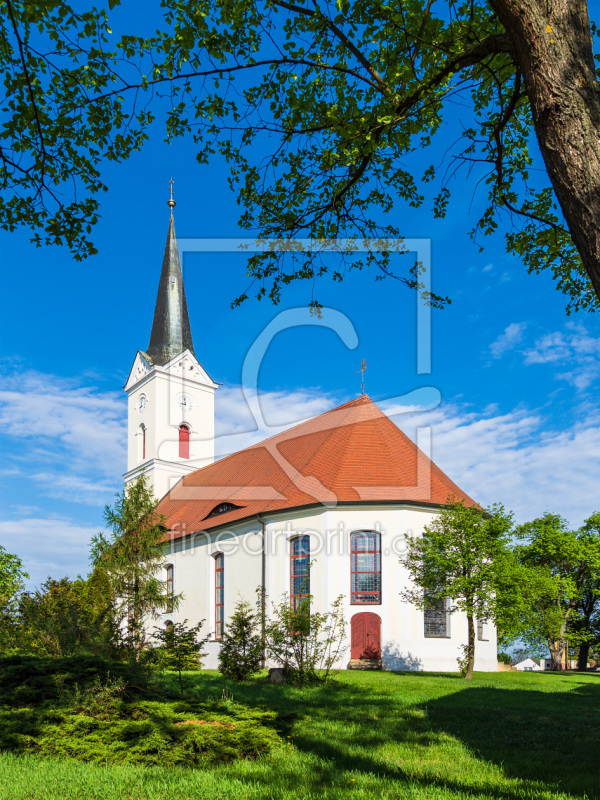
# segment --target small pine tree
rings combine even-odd
[[[261,669],[263,656],[263,646],[262,639],[259,633],[259,615],[255,613],[248,602],[242,600],[236,603],[234,613],[229,622],[223,637],[222,645],[219,656],[219,669],[225,678],[239,681],[246,680]]]
[[[163,650],[166,662],[169,667],[177,671],[179,681],[180,693],[183,697],[183,690],[182,671],[198,669],[201,665],[205,640],[198,640],[199,633],[204,621],[202,621],[193,627],[187,627],[187,619],[182,623],[170,623],[164,628],[155,627],[154,639],[158,640]]]

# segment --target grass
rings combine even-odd
[[[0,800],[136,800],[283,800],[405,798],[412,800],[594,800],[600,796],[600,675],[511,673],[478,674],[470,684],[453,675],[342,672],[334,685],[303,689],[270,686],[261,681],[227,686],[236,703],[276,712],[281,739],[273,755],[195,769],[100,765],[8,753],[0,754]],[[224,682],[219,673],[205,672],[186,676],[196,689],[210,697],[223,692]]]

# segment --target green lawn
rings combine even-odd
[[[453,675],[439,675],[342,672],[334,685],[301,690],[261,683],[228,685],[234,701],[277,711],[282,743],[273,755],[255,760],[198,769],[100,766],[5,753],[0,755],[0,800],[141,800],[189,800],[193,798],[278,800],[402,798],[427,799],[546,800],[562,798],[600,798],[600,676],[522,673],[478,674],[470,684]],[[216,672],[195,673],[192,678],[209,695],[222,692],[224,681]]]

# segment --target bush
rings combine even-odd
[[[219,668],[224,677],[232,680],[241,681],[246,680],[261,669],[263,656],[263,644],[258,629],[259,615],[253,612],[250,604],[245,601],[239,601],[224,633],[219,658]]]
[[[209,762],[227,762],[240,758],[255,757],[269,752],[279,743],[279,736],[272,726],[275,718],[274,712],[256,711],[229,702],[227,709],[213,708],[205,704],[193,703],[147,701],[130,704],[125,703],[118,685],[114,684],[104,687],[96,686],[93,697],[84,697],[78,706],[72,709],[0,709],[0,749],[33,752],[55,757],[68,757],[99,764],[135,764],[169,766],[196,766]]]
[[[326,682],[334,665],[341,657],[345,649],[346,627],[342,609],[343,597],[337,597],[328,613],[311,612],[312,598],[309,594],[296,609],[291,607],[288,597],[284,595],[282,601],[273,607],[273,614],[266,626],[266,638],[267,652],[279,667],[283,668],[290,683],[301,685],[319,682]]]
[[[513,658],[508,653],[502,652],[497,653],[497,658],[498,662],[511,666],[513,663]]]
[[[77,694],[101,682],[105,682],[109,676],[122,682],[129,690],[130,695],[138,693],[148,684],[149,674],[141,665],[101,659],[91,655],[60,658],[52,658],[48,656],[29,656],[15,655],[0,659],[0,704],[15,706],[34,706],[57,701],[66,702]]]

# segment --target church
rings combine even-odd
[[[220,642],[236,602],[242,598],[254,603],[257,588],[262,587],[270,601],[278,602],[285,594],[296,605],[309,592],[316,610],[324,612],[342,594],[348,630],[347,650],[339,667],[365,668],[375,666],[393,670],[455,671],[467,637],[467,618],[460,612],[449,613],[445,604],[422,611],[401,599],[400,593],[410,580],[400,562],[406,533],[417,535],[433,520],[450,495],[475,503],[436,465],[365,394],[265,440],[214,461],[214,399],[218,385],[200,363],[194,349],[177,243],[171,198],[168,232],[148,350],[138,351],[125,387],[128,397],[127,484],[145,473],[159,502],[157,510],[168,520],[168,550],[165,579],[171,592],[184,594],[180,609],[161,618],[195,624],[204,619],[203,634],[210,634],[204,666],[216,669]],[[475,670],[497,671],[496,628],[491,622],[478,621]]]

